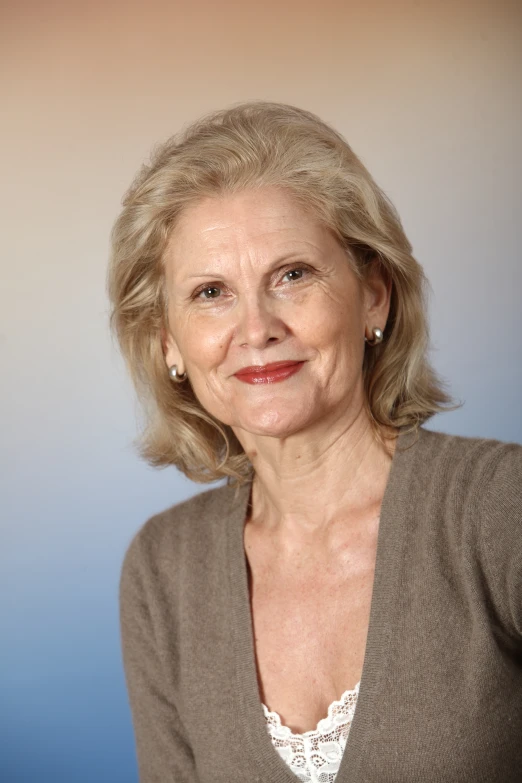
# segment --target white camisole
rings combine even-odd
[[[273,745],[283,760],[302,783],[334,783],[340,765],[356,707],[360,683],[352,690],[346,690],[339,699],[332,702],[329,707],[327,716],[319,721],[316,729],[300,734],[293,734],[289,727],[283,725],[278,713],[269,711],[266,705],[262,705],[266,720],[267,728]]]

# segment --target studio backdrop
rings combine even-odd
[[[134,396],[109,330],[105,281],[110,229],[127,186],[153,146],[204,113],[250,99],[280,100],[315,112],[342,133],[398,209],[416,255],[431,282],[430,313],[433,363],[463,407],[430,420],[428,427],[460,434],[522,442],[521,258],[522,6],[517,0],[342,0],[230,1],[9,0],[1,5],[2,125],[2,220],[0,309],[1,513],[0,780],[4,783],[137,783],[131,722],[120,655],[117,590],[122,556],[133,534],[149,516],[208,487],[191,483],[173,469],[157,471],[140,462],[132,446],[140,420]]]

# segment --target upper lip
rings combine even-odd
[[[235,373],[236,375],[241,374],[245,374],[260,373],[269,371],[294,364],[300,363],[300,360],[285,360],[271,363],[264,365],[256,365],[244,367],[239,370]]]

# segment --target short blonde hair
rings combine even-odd
[[[451,402],[427,359],[428,335],[425,307],[426,280],[392,204],[340,134],[314,114],[290,105],[254,100],[208,114],[156,148],[148,165],[143,166],[123,199],[123,208],[112,230],[108,285],[112,326],[145,412],[145,426],[137,442],[141,456],[154,466],[174,465],[193,481],[210,482],[225,478],[240,485],[252,475],[252,465],[230,427],[217,420],[201,406],[188,381],[180,385],[171,382],[166,368],[161,337],[167,326],[167,295],[164,277],[164,251],[182,210],[204,198],[267,185],[285,188],[334,233],[361,279],[370,261],[377,261],[392,284],[391,308],[382,343],[365,351],[363,371],[368,410],[377,431],[382,429],[415,428]]]

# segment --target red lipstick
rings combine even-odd
[[[243,368],[234,375],[243,382],[253,384],[275,383],[284,380],[299,371],[304,362],[300,361],[280,361],[261,366],[251,366]]]

